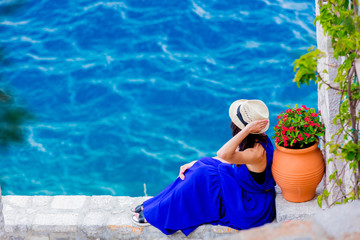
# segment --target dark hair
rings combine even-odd
[[[248,148],[253,148],[257,142],[262,142],[266,144],[267,144],[267,140],[268,138],[266,134],[264,133],[260,133],[262,134],[249,134],[239,145],[239,150],[242,151]],[[234,136],[242,130],[238,127],[232,122],[231,123],[232,135]]]

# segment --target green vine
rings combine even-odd
[[[308,52],[294,62],[295,77],[293,81],[300,87],[301,84],[309,84],[309,80],[319,84],[319,88],[325,84],[327,88],[335,90],[341,96],[341,103],[339,107],[339,112],[333,120],[334,124],[339,126],[339,131],[331,136],[331,140],[325,143],[324,147],[328,149],[333,154],[335,158],[346,162],[345,166],[341,169],[337,169],[332,157],[327,160],[327,164],[334,164],[336,170],[328,176],[328,186],[318,198],[318,203],[321,208],[323,200],[329,207],[335,204],[339,204],[360,198],[360,146],[359,142],[360,114],[360,106],[359,108],[360,94],[359,78],[360,72],[360,31],[359,0],[330,0],[326,1],[319,1],[320,13],[315,19],[315,23],[318,21],[326,34],[330,37],[333,50],[333,57],[337,60],[341,59],[342,63],[337,67],[337,74],[332,83],[325,81],[323,77],[326,71],[318,72],[317,64],[326,54],[313,47],[308,49]],[[345,168],[349,168],[353,176],[352,186],[345,186],[342,178],[345,172]],[[340,196],[331,202],[327,201],[329,196],[335,189],[340,192]]]

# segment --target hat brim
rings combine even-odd
[[[229,114],[230,118],[235,125],[241,129],[244,129],[245,127],[245,126],[239,119],[237,115],[237,110],[240,104],[241,104],[247,101],[258,101],[256,100],[251,100],[241,99],[232,103],[229,109]],[[269,127],[270,121],[268,123],[260,132],[256,133],[251,133],[254,134],[259,134],[263,133],[267,131]],[[263,119],[267,119],[269,120],[269,118],[265,118]],[[259,118],[258,120],[260,120]]]

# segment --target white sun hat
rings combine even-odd
[[[235,125],[241,129],[245,128],[246,125],[253,121],[267,119],[269,119],[269,111],[265,103],[260,100],[248,100],[242,99],[236,101],[232,103],[229,109],[229,115],[232,121]],[[261,133],[265,132],[269,127],[269,121],[265,128],[261,130],[258,134]]]

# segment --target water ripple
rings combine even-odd
[[[292,62],[315,43],[314,10],[313,1],[280,0],[276,1],[259,0],[253,1],[206,1],[202,0],[180,1],[93,1],[87,0],[71,1],[29,0],[25,8],[0,21],[0,44],[5,47],[6,59],[13,63],[1,69],[3,82],[11,84],[12,90],[36,116],[37,121],[27,128],[27,146],[12,146],[0,171],[3,194],[104,194],[138,196],[143,194],[143,186],[145,182],[150,196],[156,194],[178,175],[178,167],[185,163],[206,155],[212,156],[230,137],[229,120],[227,110],[232,101],[239,98],[262,99],[268,104],[271,114],[270,136],[277,115],[286,105],[303,104],[316,107],[316,87],[298,89],[292,81],[293,75]]]

